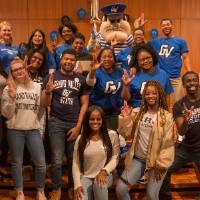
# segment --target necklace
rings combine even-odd
[[[100,134],[95,134],[97,135],[93,135],[89,138],[93,141],[97,141],[101,139],[99,135]]]

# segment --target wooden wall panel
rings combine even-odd
[[[59,19],[62,14],[62,7],[61,0],[49,0],[45,1],[37,0],[27,0],[28,2],[28,18],[31,19]]]
[[[90,1],[88,0],[71,0],[73,1],[66,0],[62,0],[62,15],[67,15],[71,18],[73,22],[75,22],[79,21],[78,17],[77,16],[77,11],[79,8],[83,8],[86,9],[87,13],[86,18],[85,17],[84,22],[88,21],[90,18]]]
[[[168,17],[173,18],[180,18],[181,4],[181,0],[166,0],[168,1],[158,0],[151,1],[149,0],[145,0],[145,4],[144,11],[146,17],[150,19],[160,19]]]
[[[44,30],[45,30],[45,32],[47,44],[50,44],[50,40],[49,38],[50,32],[54,30],[57,31],[59,22],[60,21],[56,19],[54,20],[49,19],[45,20],[40,20],[34,19],[36,20],[30,20],[29,23],[29,30],[28,35],[30,35],[34,29],[38,28]]]
[[[28,21],[26,20],[9,20],[9,21],[12,25],[14,44],[18,44],[22,42],[27,41],[28,37]]]
[[[200,1],[198,0],[182,0],[181,9],[181,18],[186,19],[200,19]]]
[[[189,52],[191,59],[191,65],[194,70],[200,72],[200,58],[199,54],[200,50],[200,44],[199,40],[200,30],[200,20],[187,20],[187,19],[181,21],[181,34],[182,38],[183,38],[188,42],[189,46]]]
[[[26,14],[28,13],[27,6],[27,0],[19,0],[21,1],[13,0],[1,0],[0,3],[0,18],[3,18],[4,20],[17,19],[26,19],[28,15]]]

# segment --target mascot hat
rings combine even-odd
[[[125,11],[126,5],[124,4],[111,4],[113,5],[109,5],[102,8],[101,10],[104,14],[105,15],[111,20],[119,19],[123,18],[124,14],[124,9]]]

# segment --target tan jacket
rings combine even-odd
[[[166,169],[171,166],[171,165],[174,160],[174,149],[173,128],[173,119],[172,114],[167,111],[164,111],[166,118],[166,120],[165,125],[162,125],[161,120],[160,112],[159,110],[158,114],[156,122],[155,122],[153,127],[149,145],[148,147],[148,151],[146,161],[146,168],[152,168],[157,167]],[[119,133],[126,136],[127,137],[131,135],[133,122],[134,121],[139,110],[139,108],[137,108],[132,110],[131,116],[123,117],[120,114],[119,119],[119,130],[118,128]],[[133,133],[132,144],[130,149],[126,156],[125,162],[125,166],[127,170],[128,169],[130,165],[134,155],[135,145],[137,141],[138,131],[139,126],[137,126],[135,132]]]

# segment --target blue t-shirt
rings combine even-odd
[[[58,118],[59,119],[67,122],[76,123],[78,119],[81,105],[80,102],[80,97],[84,95],[89,95],[90,91],[87,85],[86,84],[85,78],[81,75],[77,74],[73,71],[73,75],[68,75],[62,74],[59,70],[55,72],[54,77],[54,84],[58,86],[58,88],[53,91],[53,93],[51,105],[51,115]],[[47,79],[46,81],[45,86],[47,83]]]
[[[50,50],[48,53],[48,68],[51,69],[56,69],[57,68],[56,61],[54,55]]]
[[[163,88],[166,94],[166,95],[170,95],[173,91],[173,88],[170,81],[168,76],[166,72],[161,69],[157,68],[156,67],[154,72],[149,74],[150,73],[138,72],[136,75],[132,80],[129,87],[129,90],[132,96],[128,103],[133,107],[140,107],[142,98],[142,96],[141,94],[143,89],[146,82],[150,80],[154,80],[159,82]]]
[[[11,45],[7,45],[1,44],[0,47],[0,64],[1,62],[3,69],[3,73],[4,71],[7,75],[8,73],[10,68],[10,64],[12,61],[17,55],[18,54],[17,47]]]
[[[118,111],[121,105],[121,95],[122,87],[121,78],[123,74],[123,69],[116,67],[113,72],[114,73],[108,74],[101,66],[96,72],[96,83],[93,89],[90,99],[90,103],[93,105],[97,105],[101,107],[105,112],[110,113]]]
[[[116,58],[117,60],[117,62],[122,63],[122,67],[127,70],[129,70],[129,64],[131,59],[131,55],[130,55],[132,51],[132,48],[130,47],[128,48],[127,48],[124,50],[123,50],[117,54]]]
[[[63,44],[59,46],[56,50],[56,55],[55,56],[57,65],[57,69],[60,65],[60,59],[63,51],[68,49],[72,49],[71,45],[67,44],[68,43],[63,43]]]
[[[62,54],[64,50],[72,49],[72,46],[66,43],[61,44],[56,50],[56,52],[55,59],[56,57],[57,68],[61,67],[60,66],[60,59]],[[83,53],[88,53],[88,51],[86,47],[83,48]]]
[[[179,37],[173,37],[171,38],[159,38],[151,40],[150,43],[159,55],[159,64],[160,68],[167,72],[170,78],[176,78],[180,77],[180,75],[182,64],[182,57],[181,57],[183,53],[188,52],[188,47],[186,41],[182,39]]]

